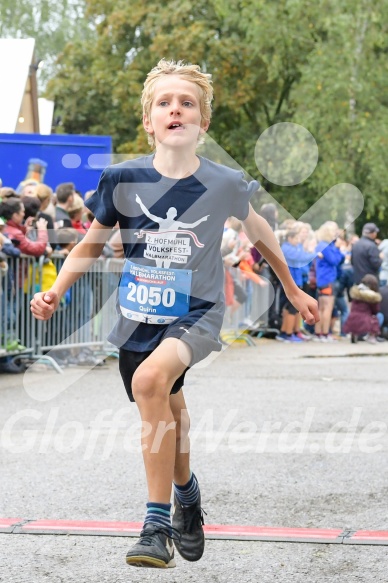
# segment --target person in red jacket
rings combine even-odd
[[[51,250],[48,241],[47,221],[40,217],[33,226],[33,216],[26,220],[27,224],[23,224],[25,213],[24,206],[20,199],[14,198],[10,198],[0,202],[0,215],[6,223],[4,230],[4,234],[9,238],[22,255],[28,255],[36,258],[42,256],[47,249]],[[14,297],[10,305],[10,317],[12,324],[10,332],[11,337],[19,343],[16,333],[17,329],[17,324],[19,321],[19,327],[24,327],[25,323],[25,316],[30,297],[26,289],[26,283],[29,283],[30,266],[31,261],[21,259],[16,269],[15,265],[15,287],[13,293]],[[10,369],[10,363],[6,362],[0,369],[6,372],[23,372]],[[33,235],[33,239],[29,238],[29,234]]]
[[[360,284],[353,286],[350,290],[350,295],[352,299],[350,314],[347,319],[344,326],[344,332],[351,335],[351,343],[357,342],[358,338],[364,336],[364,340],[370,343],[376,343],[381,331],[381,327],[384,321],[384,317],[380,310],[382,297],[379,291],[379,281],[375,275],[367,274],[362,279]]]
[[[23,224],[24,216],[25,212],[23,203],[19,199],[13,198],[9,198],[0,203],[0,214],[6,221],[5,233],[19,249],[22,254],[31,255],[35,257],[39,257],[45,253],[48,242],[47,221],[41,218],[37,220],[35,226],[31,224]],[[28,236],[28,232],[35,228],[37,229],[36,240],[31,240]]]

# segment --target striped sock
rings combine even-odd
[[[174,483],[174,489],[176,496],[178,500],[182,506],[190,506],[196,503],[200,494],[198,482],[196,477],[191,471],[191,476],[189,481],[185,485],[181,486]]]
[[[171,518],[171,504],[167,504],[152,502],[146,503],[147,509],[147,513],[145,518],[144,525],[151,523],[154,524],[160,525],[169,529],[172,535],[171,527],[172,529]]]

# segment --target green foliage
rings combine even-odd
[[[326,10],[315,45],[302,69],[302,78],[293,95],[296,107],[294,121],[304,124],[315,135],[320,151],[320,163],[310,181],[310,190],[321,193],[337,182],[349,182],[357,186],[365,195],[365,208],[363,219],[370,218],[388,223],[387,206],[388,185],[385,179],[386,169],[386,157],[388,114],[386,90],[388,41],[388,3],[384,0],[373,1],[368,0],[346,1],[336,4],[327,0],[323,6]]]
[[[388,111],[386,85],[388,62],[388,0],[355,0],[307,2],[300,0],[198,0],[194,3],[184,0],[169,0],[159,3],[135,0],[85,0],[87,34],[75,35],[58,56],[57,73],[48,86],[48,95],[56,100],[57,110],[63,117],[65,132],[112,134],[116,151],[131,154],[148,152],[148,148],[141,122],[140,94],[146,74],[163,57],[195,62],[212,74],[215,92],[214,111],[209,135],[252,175],[260,179],[267,190],[294,215],[300,215],[334,184],[345,181],[354,184],[365,194],[365,217],[388,223],[387,198],[388,185],[385,179]],[[291,187],[282,187],[271,184],[259,174],[254,157],[255,144],[262,132],[273,124],[285,121],[299,123],[310,131],[318,142],[320,157],[317,169],[304,183]],[[55,6],[41,1],[50,12]]]

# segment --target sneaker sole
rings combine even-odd
[[[139,555],[138,556],[126,557],[126,563],[131,566],[139,567],[152,568],[172,568],[176,567],[175,558],[171,559],[169,563],[165,563],[163,560],[152,557]]]
[[[199,561],[202,557],[204,553],[204,548],[200,554],[194,557],[186,555],[179,546],[178,546],[175,541],[175,547],[178,552],[182,558],[189,562],[195,562]]]

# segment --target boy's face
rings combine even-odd
[[[178,75],[165,75],[156,82],[154,89],[154,95],[151,108],[150,118],[143,116],[143,124],[146,132],[154,135],[156,146],[163,144],[171,147],[196,146],[199,134],[207,130],[209,123],[201,121],[199,87],[194,83],[184,79]]]

